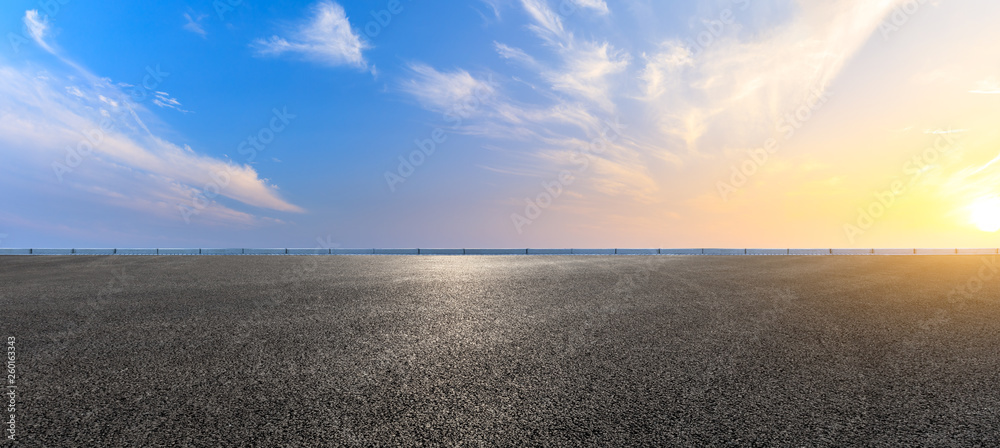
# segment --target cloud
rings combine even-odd
[[[611,79],[612,75],[623,73],[629,64],[630,56],[624,51],[616,50],[606,42],[600,44],[587,42],[575,45],[563,53],[563,63],[561,67],[545,71],[541,74],[550,84],[554,90],[569,94],[589,101],[608,111],[615,110],[615,105],[611,95],[612,84]]]
[[[183,29],[194,33],[199,35],[204,38],[206,38],[207,34],[200,22],[208,15],[203,14],[192,17],[192,15],[188,13],[184,13],[183,15],[187,22],[183,25]]]
[[[28,10],[25,14],[23,21],[27,29],[28,33],[36,43],[50,53],[54,53],[54,49],[45,40],[46,34],[48,34],[49,28],[48,20],[39,17],[39,14],[37,10]]]
[[[277,56],[287,53],[299,54],[307,58],[332,66],[346,65],[364,68],[368,65],[362,52],[369,47],[351,27],[343,7],[333,2],[323,1],[312,6],[312,18],[294,27],[288,38],[275,35],[268,39],[256,39],[252,45],[260,56]]]
[[[259,178],[255,170],[248,166],[197,154],[154,135],[136,131],[143,128],[134,121],[129,109],[142,109],[140,105],[132,104],[125,93],[106,83],[89,86],[84,98],[69,94],[59,85],[67,81],[50,74],[44,79],[28,75],[9,67],[1,67],[2,80],[0,90],[10,101],[0,108],[0,115],[6,119],[0,126],[0,137],[11,143],[32,148],[31,158],[44,163],[48,177],[53,180],[60,178],[77,182],[77,171],[95,174],[90,180],[94,186],[121,193],[133,193],[101,180],[103,172],[126,172],[157,179],[161,182],[175,186],[156,194],[162,195],[172,191],[191,191],[228,178],[219,194],[251,206],[280,211],[299,212],[303,210],[280,198],[274,186]],[[89,156],[85,154],[74,164],[75,156],[68,157],[68,148],[93,148]],[[72,169],[57,175],[56,163]]]
[[[470,73],[464,70],[457,70],[450,72],[443,72],[425,64],[415,63],[408,66],[415,76],[403,84],[403,90],[411,94],[426,108],[439,112],[451,112],[457,109],[469,109],[464,103],[474,100],[483,101],[495,95],[495,86],[491,81],[474,78]]]
[[[584,8],[589,8],[600,14],[609,14],[609,8],[604,0],[570,0],[571,2],[576,4],[576,6]]]
[[[743,38],[735,24],[727,27],[719,22],[722,29],[706,45],[680,39],[666,39],[658,52],[644,56],[645,66],[639,74],[644,100],[659,123],[659,131],[666,136],[679,139],[689,151],[699,151],[702,146],[723,147],[761,141],[770,136],[778,119],[795,109],[816,92],[824,92],[851,58],[871,36],[881,22],[902,0],[842,0],[830,2],[798,2],[799,10],[785,21],[763,32]],[[713,136],[709,142],[701,141],[707,134]]]
[[[981,81],[977,84],[977,88],[968,92],[976,94],[1000,94],[1000,83],[995,76]]]
[[[40,47],[60,60],[64,63],[72,67],[83,75],[89,78],[95,78],[88,71],[60,53],[55,44],[48,40],[51,34],[47,16],[41,18],[37,10],[27,10],[22,20],[25,25],[27,32]]]
[[[535,23],[529,26],[535,33],[551,42],[556,42],[565,40],[569,35],[564,28],[563,23],[559,15],[547,6],[545,2],[541,0],[522,0],[522,6]]]
[[[262,178],[249,166],[198,154],[189,148],[179,146],[151,133],[139,117],[149,113],[143,105],[135,103],[123,89],[129,85],[95,76],[55,51],[47,39],[48,26],[34,11],[27,11],[24,20],[36,42],[72,68],[71,74],[63,76],[54,71],[0,66],[0,94],[5,100],[0,105],[0,153],[23,169],[5,174],[7,181],[62,185],[74,191],[88,192],[88,200],[145,213],[154,213],[168,219],[183,220],[178,205],[200,204],[197,215],[207,223],[249,224],[274,221],[232,209],[217,200],[205,199],[206,186],[215,185],[218,191],[213,197],[223,198],[259,208],[283,212],[303,212],[301,208],[282,199],[274,185]],[[181,110],[179,101],[162,91],[144,92],[158,106]],[[46,187],[48,193],[60,191]]]
[[[467,117],[454,132],[524,142],[527,157],[519,157],[528,167],[489,167],[498,172],[536,173],[540,176],[549,176],[553,167],[565,167],[578,164],[581,151],[596,140],[603,149],[599,153],[587,154],[587,185],[577,184],[576,188],[586,188],[605,196],[628,196],[638,203],[650,203],[658,188],[645,164],[643,144],[625,137],[604,138],[609,122],[615,121],[616,110],[614,77],[626,74],[631,58],[628,53],[617,49],[608,42],[580,39],[567,29],[562,16],[541,0],[522,0],[521,5],[532,21],[528,26],[555,57],[534,56],[521,49],[499,42],[493,43],[499,57],[517,63],[543,82],[539,87],[515,77],[514,81],[528,85],[538,96],[522,101],[510,97],[496,84],[490,100],[481,106],[475,115]],[[476,80],[462,69],[444,73],[422,63],[410,66],[416,76],[403,88],[430,110],[445,110],[473,90]],[[606,8],[603,2],[577,2],[576,6],[602,13]],[[539,169],[540,160],[549,169]]]
[[[577,39],[573,33],[567,30],[560,15],[542,0],[522,0],[522,6],[535,23],[528,26],[556,52],[556,63],[548,67],[538,68],[540,74],[550,85],[553,90],[571,95],[578,99],[590,101],[606,111],[612,111],[615,107],[611,95],[611,76],[625,72],[632,58],[626,51],[616,49],[606,41],[602,42]],[[496,43],[497,50],[503,57],[523,61],[534,61],[528,55],[516,53],[513,49],[501,43]],[[607,12],[607,6],[601,1],[584,1],[576,0],[574,5]]]
[[[647,98],[654,99],[668,92],[682,87],[676,82],[671,82],[683,68],[693,65],[693,57],[690,50],[678,42],[666,42],[661,51],[651,56],[643,55],[646,64],[640,73],[639,78],[643,85],[643,91]]]
[[[496,0],[482,0],[482,2],[486,4],[490,9],[496,21],[501,19],[500,6],[498,5]]]
[[[170,96],[167,92],[155,91],[153,94],[153,98],[152,103],[162,108],[170,108],[185,113],[191,112],[183,109],[181,103],[176,99]]]
[[[516,61],[530,68],[536,68],[540,67],[539,63],[531,56],[519,48],[515,48],[499,42],[494,42],[495,49],[500,56],[505,59]]]
[[[776,121],[826,89],[877,28],[879,22],[904,0],[839,0],[828,2],[799,2],[760,23],[751,31],[733,24],[714,34],[711,44],[694,49],[686,37],[702,30],[661,37],[642,36],[639,42],[620,43],[595,35],[591,26],[584,35],[573,28],[582,12],[610,16],[606,2],[574,0],[576,16],[543,0],[519,0],[529,20],[527,28],[540,39],[540,48],[529,51],[497,40],[493,45],[499,57],[526,71],[510,78],[531,88],[531,93],[519,96],[498,86],[492,102],[456,131],[495,139],[518,140],[524,156],[514,159],[511,166],[489,165],[499,172],[550,172],[561,169],[579,170],[579,152],[604,134],[607,124],[621,117],[628,130],[618,140],[602,142],[606,148],[586,154],[590,161],[573,188],[594,204],[608,198],[626,198],[633,203],[662,203],[678,166],[738,148],[758,146],[775,131]],[[405,89],[429,109],[439,110],[456,96],[440,93],[460,89],[430,88],[437,85],[462,86],[462,69],[446,73],[421,65],[412,85],[422,87]],[[746,11],[749,16],[774,9],[762,6],[760,11]],[[637,59],[627,49],[645,49]],[[704,24],[710,20],[695,20],[691,23]],[[718,11],[705,17],[720,17]]]

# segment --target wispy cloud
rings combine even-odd
[[[475,78],[468,72],[461,69],[449,72],[439,71],[428,65],[420,63],[413,63],[408,66],[414,76],[402,85],[403,90],[411,94],[426,108],[440,112],[450,112],[461,106],[464,100],[472,98],[487,98],[496,93],[493,84],[488,80]]]
[[[977,84],[977,88],[968,92],[976,94],[1000,94],[1000,82],[996,77],[992,77],[981,81]]]
[[[0,65],[0,110],[0,151],[6,159],[18,159],[18,166],[37,168],[12,174],[19,176],[33,176],[31,182],[60,183],[74,190],[92,192],[94,201],[143,212],[157,213],[174,220],[182,220],[176,205],[190,202],[200,189],[223,178],[227,180],[219,195],[250,206],[285,212],[302,212],[301,208],[281,198],[275,185],[264,179],[251,167],[199,154],[186,147],[181,147],[150,132],[138,115],[150,113],[140,104],[135,104],[122,88],[128,85],[95,76],[65,58],[60,57],[74,70],[62,77],[56,69],[42,71]],[[200,213],[206,222],[252,223],[261,219],[212,200]],[[36,25],[32,34],[43,47],[55,54],[53,47],[45,40],[47,27],[29,10],[24,21]],[[180,103],[165,92],[153,91],[150,95],[155,105],[180,109]]]
[[[501,58],[514,62],[542,81],[542,85],[537,87],[518,78],[511,79],[531,86],[538,96],[522,101],[513,99],[497,85],[492,100],[462,125],[456,132],[521,142],[527,152],[513,158],[518,166],[490,166],[494,172],[536,173],[540,177],[549,176],[553,168],[579,166],[582,148],[587,148],[596,138],[603,148],[600,154],[588,154],[587,179],[574,187],[608,197],[625,196],[640,203],[649,203],[658,188],[648,172],[642,143],[627,137],[617,137],[612,141],[601,136],[616,115],[614,76],[625,76],[631,57],[628,53],[617,49],[608,42],[577,38],[565,25],[563,16],[542,0],[522,0],[520,4],[532,21],[528,26],[554,55],[531,55],[522,49],[494,41],[494,47]],[[428,109],[439,110],[469,92],[475,83],[466,71],[441,72],[429,66],[420,64],[411,66],[415,76],[404,87]],[[605,14],[607,6],[602,2],[575,2],[571,3],[575,11]]]
[[[870,37],[881,22],[902,0],[843,0],[832,2],[800,2],[798,11],[786,21],[756,36],[741,37],[737,26],[723,27],[708,46],[691,49],[679,39],[666,40],[658,52],[645,56],[645,66],[639,76],[651,114],[657,117],[660,131],[668,137],[678,138],[689,151],[699,151],[701,138],[710,132],[714,136],[709,145],[716,147],[761,141],[772,131],[778,118],[792,111],[814,92],[826,90],[851,57]]]
[[[522,0],[522,5],[528,15],[532,18],[534,23],[529,26],[536,34],[554,43],[565,40],[569,35],[564,28],[562,18],[542,0]]]
[[[604,0],[568,0],[572,3],[579,7],[590,9],[595,11],[600,14],[609,14],[609,8]]]
[[[191,111],[184,110],[181,103],[175,98],[171,97],[169,93],[160,91],[154,91],[152,103],[163,108],[167,108],[174,109],[180,112],[186,113]]]
[[[495,20],[501,20],[500,6],[497,2],[497,0],[482,0],[482,2],[486,4],[490,9],[492,13]],[[485,18],[487,17],[483,16],[485,20]]]
[[[27,10],[23,20],[29,34],[35,42],[49,52],[54,52],[53,49],[45,39],[49,29],[49,24],[44,18],[40,17],[37,10]]]
[[[44,79],[3,66],[0,91],[10,101],[0,108],[0,116],[17,119],[4,120],[0,127],[0,138],[6,141],[4,148],[10,151],[20,148],[32,150],[30,158],[44,167],[40,172],[53,181],[57,180],[53,164],[69,165],[74,171],[59,175],[72,185],[116,193],[136,200],[138,204],[150,201],[160,203],[165,196],[177,201],[169,204],[173,218],[181,219],[174,205],[180,203],[190,203],[192,195],[199,189],[221,177],[230,179],[220,195],[254,207],[289,212],[301,212],[301,208],[289,203],[280,197],[275,186],[260,178],[253,168],[199,154],[157,136],[138,131],[143,128],[126,109],[142,107],[126,105],[128,95],[108,83],[88,86],[82,98],[67,92],[63,84],[68,82],[49,73]],[[91,155],[83,154],[77,163],[66,163],[69,148],[77,148],[81,142],[87,142],[90,135],[100,135],[98,144],[86,145],[93,148]],[[225,207],[216,204],[216,212],[231,214]],[[131,207],[126,201],[121,206]]]
[[[522,6],[534,22],[528,27],[547,43],[557,56],[555,64],[541,68],[539,73],[550,85],[552,89],[593,103],[606,111],[612,111],[616,108],[612,99],[612,77],[625,71],[632,57],[626,51],[617,49],[606,41],[595,41],[577,38],[573,33],[567,30],[562,17],[557,11],[550,8],[546,2],[539,0],[522,0]],[[572,3],[576,8],[581,6],[599,13],[607,13],[607,5],[602,1],[577,1]],[[501,55],[507,57],[519,56],[522,61],[526,58],[506,50],[511,48],[497,42],[497,48]]]
[[[301,55],[309,59],[333,66],[347,65],[365,68],[367,64],[362,52],[369,47],[353,29],[342,6],[334,2],[324,1],[312,6],[312,17],[290,30],[287,37],[275,35],[267,39],[256,39],[252,45],[260,56],[276,56],[288,53]]]
[[[184,29],[199,35],[204,38],[207,38],[207,34],[200,22],[208,16],[204,14],[193,16],[189,13],[184,13],[183,16],[187,22],[183,26]]]
[[[923,134],[940,135],[962,133],[969,131],[965,129],[925,129]]]
[[[542,76],[548,80],[554,90],[569,94],[589,101],[608,111],[612,111],[616,108],[611,96],[612,84],[611,80],[613,75],[624,73],[630,61],[630,57],[628,53],[621,50],[617,50],[607,42],[599,43],[583,42],[569,48],[563,53],[563,66],[542,72]]]
[[[663,175],[694,157],[703,161],[702,152],[722,152],[732,147],[758,145],[775,129],[775,122],[817,92],[825,91],[852,57],[870,37],[880,22],[903,0],[843,0],[821,3],[802,2],[779,23],[772,23],[758,33],[741,33],[741,27],[720,30],[709,47],[693,51],[681,38],[653,39],[660,44],[634,58],[626,49],[649,47],[646,41],[623,44],[576,30],[572,18],[585,18],[582,14],[611,15],[604,1],[572,1],[576,15],[567,14],[543,0],[519,0],[529,20],[527,27],[540,39],[541,47],[530,51],[498,41],[493,44],[499,57],[531,73],[510,79],[530,86],[535,96],[511,98],[514,93],[498,87],[495,101],[480,114],[478,121],[465,123],[462,131],[492,138],[520,140],[527,157],[512,159],[512,166],[489,165],[498,172],[524,172],[527,165],[538,171],[579,167],[579,150],[600,136],[605,123],[629,113],[635,122],[624,122],[629,127],[621,139],[606,143],[606,150],[590,153],[584,180],[573,185],[593,205],[603,198],[626,197],[633,203],[651,204],[666,200],[662,195],[670,180]],[[441,73],[423,65],[416,73],[409,91],[429,109],[441,107],[431,98],[450,98],[426,81]],[[457,75],[450,83],[462,86]]]
[[[537,61],[523,50],[519,48],[511,47],[505,44],[498,42],[494,42],[495,48],[500,56],[505,59],[515,61],[531,69],[538,69],[541,67]]]

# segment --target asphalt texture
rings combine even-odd
[[[640,256],[110,256],[0,256],[0,337],[17,337],[17,446],[438,446],[1000,446],[1000,279],[993,256],[704,257]]]

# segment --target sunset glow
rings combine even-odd
[[[971,212],[971,221],[981,230],[985,232],[995,232],[1000,230],[1000,199],[994,197],[983,199],[978,201],[970,206]]]

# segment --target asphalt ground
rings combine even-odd
[[[642,256],[156,256],[0,256],[0,337],[16,336],[16,444],[22,446],[454,446],[1000,446],[1000,279],[993,256],[702,257]]]

